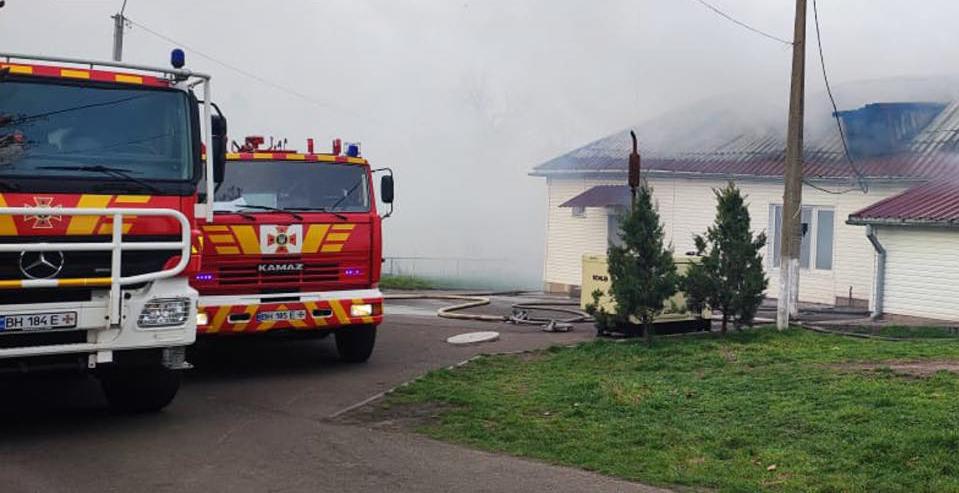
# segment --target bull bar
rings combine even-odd
[[[47,288],[85,286],[109,286],[109,326],[117,326],[120,321],[120,287],[178,276],[184,271],[190,260],[191,248],[191,222],[182,212],[172,209],[146,208],[68,208],[0,207],[0,216],[51,215],[78,216],[112,216],[112,232],[110,241],[74,243],[37,242],[33,243],[0,243],[0,253],[34,252],[95,251],[111,251],[110,277],[69,278],[65,279],[26,279],[0,280],[0,289]],[[175,219],[180,225],[180,241],[154,242],[123,242],[123,220],[124,216],[138,216],[169,217]],[[180,250],[179,262],[172,268],[129,276],[121,276],[122,251]]]

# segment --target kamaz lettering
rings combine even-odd
[[[284,264],[258,264],[258,271],[262,273],[277,273],[300,272],[304,270],[304,263],[288,263]]]

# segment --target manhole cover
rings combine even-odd
[[[494,331],[483,331],[481,332],[474,332],[461,334],[448,338],[447,342],[451,344],[458,345],[478,344],[479,343],[496,341],[499,337],[499,333]]]

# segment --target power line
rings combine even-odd
[[[194,54],[249,78],[280,91],[301,99],[317,106],[349,113],[343,109],[330,104],[316,100],[306,95],[295,90],[276,83],[236,66],[220,60],[212,56],[171,38],[127,17],[126,20],[135,26],[158,38],[171,43],[189,51]]]
[[[826,193],[834,195],[842,195],[848,193],[857,191],[861,191],[861,188],[850,188],[842,190],[831,190],[820,186],[815,184],[807,179],[803,179],[803,183],[808,186],[812,188],[820,191]]]
[[[793,42],[784,39],[753,27],[737,19],[715,6],[703,0],[696,0],[696,1],[716,14],[741,27],[772,40],[791,46]]]
[[[844,155],[850,167],[856,175],[858,185],[864,194],[868,192],[868,187],[865,178],[856,165],[849,151],[846,136],[840,118],[838,108],[831,87],[828,77],[824,59],[820,28],[817,0],[813,0],[813,5],[817,42],[819,55],[825,87],[833,109],[833,115],[835,119],[841,140]]]

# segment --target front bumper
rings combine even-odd
[[[266,332],[274,330],[326,330],[353,325],[379,325],[383,319],[382,310],[383,294],[377,289],[253,295],[225,295],[201,296],[199,300],[201,319],[204,314],[207,322],[196,327],[199,334],[230,334]],[[266,312],[305,311],[305,317],[301,320],[260,320]],[[364,316],[351,315],[353,305],[372,305],[372,314]]]
[[[12,304],[0,305],[0,314],[23,315],[57,312],[77,312],[77,327],[59,332],[86,332],[85,342],[19,345],[8,347],[4,343],[0,349],[0,359],[53,355],[86,353],[96,355],[94,363],[112,362],[112,352],[124,350],[179,347],[191,345],[196,339],[196,291],[190,287],[185,276],[152,281],[141,289],[123,289],[120,323],[114,326],[109,324],[109,291],[95,291],[91,301],[56,303]],[[138,318],[145,305],[153,299],[185,298],[189,299],[190,311],[183,324],[169,327],[151,328],[138,327]],[[0,344],[5,337],[23,335],[22,331],[0,333]],[[36,335],[43,335],[46,331],[32,331]]]

